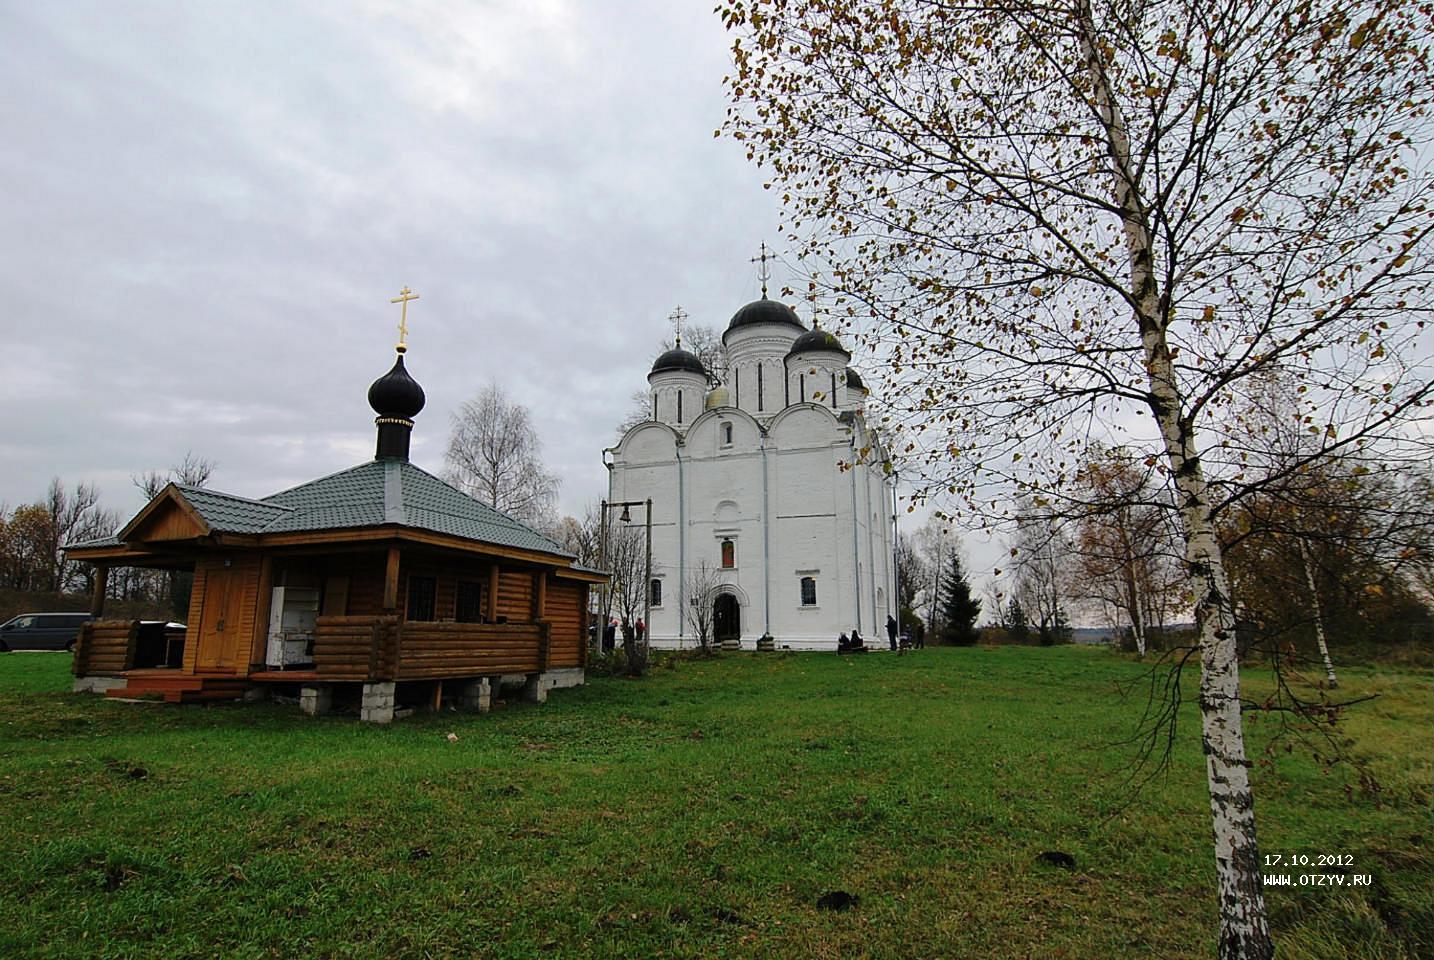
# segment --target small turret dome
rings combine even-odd
[[[652,367],[649,376],[666,372],[682,371],[695,373],[707,377],[707,372],[701,361],[695,354],[683,349],[680,346],[665,352],[657,358]]]
[[[726,386],[722,385],[718,385],[707,393],[704,405],[704,410],[712,410],[721,407],[731,406],[731,399],[730,392]]]
[[[796,339],[789,350],[787,356],[810,352],[834,352],[839,353],[850,359],[850,354],[842,345],[835,335],[819,328],[813,328]]]
[[[426,401],[424,390],[406,371],[403,356],[399,355],[390,371],[372,383],[368,392],[368,400],[372,408],[379,416],[410,420],[423,409]]]
[[[864,394],[870,393],[859,374],[853,368],[848,367],[846,370],[846,380],[848,388],[853,390],[857,390]]]
[[[765,297],[747,304],[738,310],[732,317],[724,336],[741,327],[763,324],[782,324],[805,329],[793,308],[778,301],[771,300]]]

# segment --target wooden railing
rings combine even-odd
[[[76,639],[72,671],[75,676],[108,675],[118,675],[133,666],[140,624],[137,620],[123,621],[91,621],[82,625]]]
[[[324,617],[316,619],[313,653],[315,669],[320,679],[341,680],[408,680],[541,672],[547,665],[550,629],[546,622],[498,624],[403,622],[394,617]]]

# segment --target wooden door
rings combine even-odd
[[[196,669],[205,672],[236,670],[240,650],[247,650],[250,638],[242,635],[244,588],[244,570],[237,567],[214,567],[207,571],[204,600],[198,637]]]
[[[740,613],[740,604],[735,595],[724,593],[714,599],[714,620],[713,629],[714,639],[719,642],[732,639],[740,639],[741,634]]]

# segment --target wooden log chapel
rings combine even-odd
[[[97,565],[92,621],[83,628],[74,649],[75,688],[123,697],[146,696],[178,701],[254,696],[266,690],[297,691],[302,709],[315,714],[348,702],[364,720],[383,723],[408,706],[438,707],[448,697],[485,711],[500,683],[522,684],[526,698],[542,701],[549,689],[583,681],[589,588],[606,577],[577,563],[559,544],[408,462],[413,419],[425,404],[424,391],[404,368],[407,300],[417,298],[405,288],[398,300],[405,308],[395,364],[368,389],[378,434],[374,460],[257,500],[171,483],[112,538],[70,545],[68,555]],[[102,619],[108,568],[125,565],[194,572],[186,629]]]

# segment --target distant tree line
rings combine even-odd
[[[12,509],[0,503],[0,586],[17,594],[42,596],[47,604],[62,602],[66,594],[88,595],[94,590],[94,567],[89,564],[66,559],[65,545],[114,535],[122,523],[117,510],[103,506],[98,487],[82,481],[69,488],[59,477],[52,479],[43,497]],[[191,574],[123,566],[112,571],[107,583],[107,598],[136,603],[136,608],[183,619],[187,610]],[[204,486],[214,469],[215,464],[188,452],[180,463],[166,471],[149,471],[130,478],[149,501],[171,481],[190,486]]]

